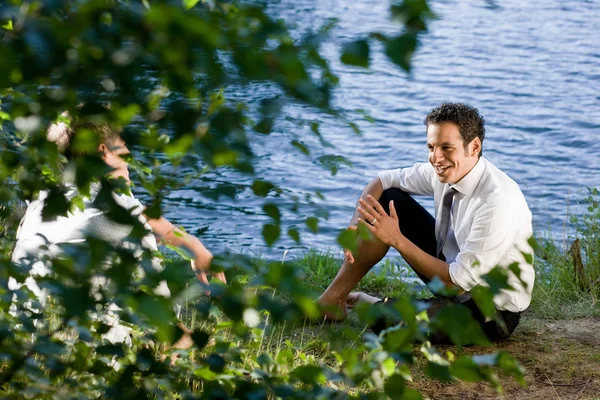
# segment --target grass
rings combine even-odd
[[[600,399],[600,335],[600,251],[598,203],[592,204],[590,217],[577,226],[577,236],[581,245],[581,266],[584,276],[577,275],[572,261],[564,250],[551,239],[541,237],[536,254],[536,279],[531,306],[523,315],[521,324],[510,339],[487,347],[476,346],[459,349],[452,346],[438,346],[439,355],[486,354],[504,351],[514,356],[525,368],[526,386],[518,385],[512,377],[498,376],[507,399]],[[184,304],[186,324],[211,333],[211,340],[202,351],[182,352],[181,359],[172,366],[180,376],[191,376],[208,367],[198,360],[216,352],[228,358],[230,350],[215,350],[219,348],[233,349],[239,358],[235,365],[246,371],[255,371],[267,368],[276,368],[278,376],[287,376],[300,366],[309,364],[327,366],[335,370],[347,369],[348,359],[340,358],[344,351],[354,351],[357,359],[364,360],[373,354],[372,348],[365,344],[365,337],[370,331],[352,315],[344,323],[333,324],[326,322],[311,324],[306,321],[295,325],[273,323],[269,315],[262,314],[262,326],[243,338],[235,336],[218,310],[206,320],[200,320],[195,313],[195,303]],[[413,350],[414,364],[408,371],[414,379],[408,385],[430,399],[497,399],[500,395],[490,383],[446,382],[431,378],[426,372],[427,360],[422,354],[420,346],[414,345]],[[430,295],[398,262],[387,259],[363,279],[356,289],[380,297],[401,297],[409,294]],[[310,251],[292,262],[292,270],[301,276],[301,280],[315,296],[322,292],[336,275],[342,260],[334,254]],[[349,387],[342,381],[323,383],[355,395],[372,391],[377,388],[369,386]],[[263,270],[273,264],[261,257],[256,257],[253,264],[256,270]],[[202,389],[198,380],[190,378],[189,387],[199,393]],[[273,367],[264,366],[262,354],[273,360]],[[268,292],[280,299],[286,299],[286,294],[279,291]]]
[[[589,223],[586,230],[578,229],[578,237],[582,243],[582,257],[588,286],[582,286],[575,273],[573,263],[565,252],[551,239],[538,239],[539,247],[536,252],[536,279],[530,308],[523,315],[521,324],[509,340],[486,347],[473,346],[460,350],[450,346],[439,346],[440,353],[477,354],[505,351],[514,356],[525,368],[526,387],[519,385],[510,377],[499,376],[506,398],[525,399],[599,399],[600,387],[600,338],[597,334],[600,328],[600,291],[596,283],[600,281],[599,243],[597,234],[590,235]],[[360,349],[359,359],[367,356],[367,349],[357,345],[364,342],[363,336],[370,330],[352,317],[342,323],[303,324],[296,326],[266,322],[252,357],[246,357],[248,368],[260,368],[255,359],[257,354],[267,354],[274,360],[284,357],[291,357],[291,362],[281,364],[281,374],[288,374],[297,366],[312,363],[328,366],[335,369],[344,365],[332,353],[333,346]],[[419,391],[427,398],[470,399],[495,399],[501,395],[488,383],[442,382],[431,378],[424,372],[427,361],[420,352],[419,346],[414,346],[415,365],[410,369],[414,380],[409,386]],[[419,296],[429,296],[427,289],[414,283],[412,273],[406,273],[399,263],[387,259],[365,276],[356,289],[380,297],[399,297],[415,293]],[[336,275],[342,260],[333,254],[310,251],[293,262],[302,277],[302,281],[317,295],[323,291]],[[336,384],[353,395],[374,390],[369,387],[351,388]],[[255,258],[257,269],[267,264],[263,258]],[[227,340],[227,334],[223,332],[219,340]]]
[[[546,240],[538,252],[536,263],[536,281],[533,292],[532,302],[528,312],[539,318],[552,320],[596,317],[600,317],[600,299],[597,288],[591,288],[585,291],[579,287],[575,273],[573,264],[564,253],[560,251],[556,244],[550,240]],[[593,275],[600,266],[587,263],[587,271]]]

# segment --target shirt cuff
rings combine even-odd
[[[397,172],[397,170],[386,170],[378,172],[378,177],[380,180],[382,184],[384,190],[386,190],[392,187],[392,184],[394,176]]]
[[[479,284],[479,276],[468,268],[465,267],[456,262],[454,262],[449,264],[449,273],[451,281],[457,286],[466,291],[470,291],[471,289]]]

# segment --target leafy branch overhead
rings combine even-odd
[[[114,201],[113,194],[132,190],[122,181],[105,179],[107,167],[96,153],[69,162],[45,136],[50,122],[88,121],[108,124],[121,133],[140,159],[126,159],[136,171],[135,183],[149,194],[148,215],[159,218],[168,190],[205,177],[207,171],[231,168],[246,174],[249,183],[206,182],[205,197],[214,201],[235,199],[241,192],[262,199],[263,238],[270,247],[284,234],[301,244],[301,227],[316,233],[323,225],[317,216],[300,214],[298,198],[288,210],[277,201],[287,192],[258,174],[251,143],[273,133],[287,103],[296,102],[348,123],[353,132],[360,133],[357,123],[346,120],[347,111],[333,108],[331,98],[339,80],[320,50],[332,23],[295,41],[286,24],[253,2],[94,0],[46,1],[6,0],[0,4],[0,181],[0,255],[0,393],[3,398],[270,398],[343,398],[353,393],[370,398],[422,398],[407,382],[411,381],[412,349],[431,326],[445,328],[458,345],[482,341],[476,329],[466,336],[457,335],[456,326],[471,323],[463,308],[451,308],[436,321],[427,321],[418,302],[403,296],[389,317],[403,316],[407,324],[381,338],[363,334],[363,325],[375,317],[370,310],[357,308],[361,329],[323,328],[321,338],[296,341],[299,327],[320,316],[308,281],[312,278],[289,260],[257,262],[247,256],[231,253],[216,256],[210,269],[227,273],[229,285],[191,283],[190,255],[184,251],[164,257],[147,251],[140,255],[130,247],[143,241],[147,232],[142,223]],[[35,280],[51,299],[44,305],[28,285],[9,286],[9,278],[21,283],[29,277],[29,268],[9,261],[24,201],[34,199],[42,192],[49,196],[41,216],[50,221],[78,211],[94,187],[99,187],[97,205],[112,222],[132,228],[128,243],[115,243],[90,235],[85,242],[62,243],[40,257],[53,271]],[[340,57],[345,64],[368,68],[376,39],[390,59],[407,71],[420,34],[426,31],[426,21],[433,16],[425,1],[411,0],[391,5],[392,18],[400,21],[403,32],[389,37],[376,33],[343,46]],[[522,370],[507,353],[478,357],[443,355],[426,344],[418,345],[427,360],[427,374],[439,380],[481,380],[496,384],[495,366],[520,378]],[[334,174],[351,165],[347,158],[327,153],[332,146],[316,119],[299,121],[310,137],[289,133],[290,146]],[[192,327],[193,351],[164,350],[185,336],[176,319],[175,304],[184,304],[182,316]],[[115,323],[106,317],[117,308],[122,325],[131,328],[130,343],[113,343],[105,338]],[[507,287],[503,275],[492,272],[486,280],[493,291]],[[360,232],[343,231],[337,240],[349,248]],[[488,311],[492,296],[483,289],[477,293],[477,302]],[[268,93],[254,105],[254,83],[264,83]],[[156,286],[167,281],[172,298],[156,295]],[[75,183],[79,191],[73,196],[65,182]],[[166,268],[157,271],[153,263],[160,257]],[[287,215],[294,215],[297,225],[286,225]],[[81,147],[97,149],[93,138]],[[325,355],[322,360],[314,357],[319,351]]]
[[[346,64],[362,67],[369,67],[371,46],[369,39],[378,41],[384,46],[385,53],[392,62],[401,67],[405,72],[410,72],[412,56],[418,47],[418,39],[419,35],[427,31],[427,21],[436,18],[435,14],[431,11],[425,0],[406,0],[401,2],[395,1],[390,8],[393,19],[401,22],[404,26],[404,31],[394,36],[389,36],[376,32],[372,32],[369,37],[345,43],[342,50],[341,61]]]

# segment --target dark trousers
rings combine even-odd
[[[436,258],[435,218],[407,193],[397,188],[392,188],[384,191],[379,201],[389,215],[389,203],[392,199],[400,222],[400,229],[403,235],[425,252]],[[521,314],[497,309],[495,318],[487,322],[474,301],[470,299],[461,304],[470,310],[472,316],[481,326],[485,334],[491,342],[503,340],[509,337],[517,326],[520,319]],[[430,318],[434,318],[436,313],[446,305],[459,302],[455,299],[444,297],[436,297],[425,300],[429,304],[428,313]],[[451,344],[450,339],[442,332],[432,332],[428,338],[434,344]],[[390,326],[390,322],[382,318],[374,323],[370,328],[377,334],[382,330]],[[412,267],[422,281],[427,284],[430,280]],[[386,302],[383,306],[393,305],[393,300]]]

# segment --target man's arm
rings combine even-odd
[[[209,270],[210,264],[213,257],[212,255],[197,238],[187,233],[176,227],[164,217],[156,219],[146,219],[158,241],[184,249],[190,252],[194,257],[194,271],[201,282],[208,284],[208,280],[206,274]],[[224,283],[226,283],[226,279],[223,272],[214,273],[214,277]]]
[[[403,235],[400,232],[400,235],[393,245],[392,245],[415,270],[429,279],[432,279],[437,276],[444,284],[447,288],[454,288],[458,287],[452,282],[449,272],[449,264],[442,260],[432,256],[421,249]]]
[[[447,287],[456,287],[450,278],[449,269],[449,264],[437,258],[430,255],[422,250],[403,235],[400,230],[398,218],[393,201],[390,201],[390,215],[387,214],[379,202],[373,197],[367,195],[366,200],[359,200],[359,204],[358,211],[362,217],[358,220],[366,225],[371,232],[382,242],[395,248],[414,269],[429,279],[433,279],[436,275]],[[365,220],[374,222],[368,225]]]

